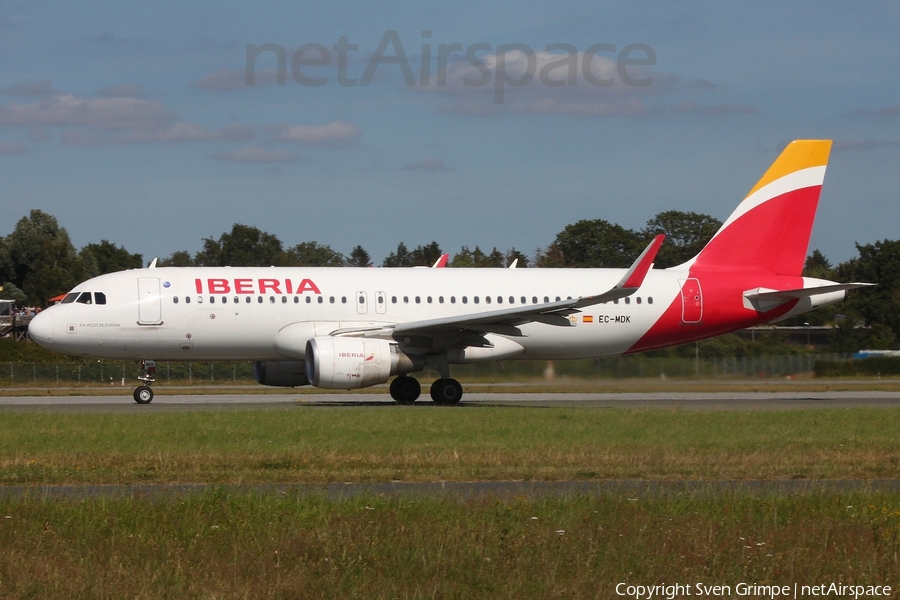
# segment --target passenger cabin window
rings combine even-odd
[[[179,300],[177,296],[174,296],[173,298],[173,302],[174,304],[178,304]]]
[[[189,296],[186,296],[185,298],[185,302],[186,304],[190,304],[191,300]]]

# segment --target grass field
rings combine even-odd
[[[373,406],[332,408],[299,406],[289,409],[140,413],[5,412],[0,423],[0,485],[209,482],[214,483],[288,482],[636,479],[757,479],[900,478],[900,410],[871,408],[782,411],[724,411],[718,412],[568,408],[477,407],[454,409],[430,407]]]
[[[724,493],[632,498],[617,495],[502,499],[390,498],[364,497],[341,501],[302,497],[211,492],[183,498],[0,502],[0,598],[614,598],[617,582],[649,585],[680,582],[732,585],[743,582],[784,585],[840,582],[864,585],[897,585],[900,509],[896,494],[807,494],[787,497]]]
[[[538,496],[366,495],[341,499],[291,492],[247,492],[228,487],[193,493],[126,497],[100,495],[77,499],[46,498],[40,492],[41,484],[218,483],[652,479],[679,480],[900,478],[900,410],[867,408],[784,411],[703,411],[496,407],[453,408],[384,406],[295,408],[190,412],[90,413],[38,411],[0,413],[0,485],[35,488],[19,496],[0,493],[0,598],[616,598],[615,584],[703,583],[735,586],[739,582],[786,585],[838,582],[866,585],[900,585],[900,493],[810,488],[798,493],[706,488],[671,489],[652,494],[622,491]]]

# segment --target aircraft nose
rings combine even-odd
[[[52,346],[53,331],[54,319],[51,310],[46,310],[36,315],[29,324],[28,329],[29,336],[40,345],[48,348]]]

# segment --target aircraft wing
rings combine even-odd
[[[638,290],[651,266],[664,239],[665,235],[657,235],[616,285],[606,291],[596,295],[518,307],[401,323],[368,329],[343,329],[335,331],[331,335],[371,337],[388,337],[422,335],[426,336],[458,332],[491,333],[513,336],[523,336],[519,325],[536,322],[557,326],[572,326],[573,324],[567,317],[585,307],[632,295]]]

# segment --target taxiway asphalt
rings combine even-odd
[[[868,391],[809,391],[797,390],[786,392],[671,392],[631,393],[467,393],[457,408],[475,408],[483,406],[565,407],[719,410],[768,410],[865,407],[900,407],[900,392]],[[0,397],[0,410],[52,410],[127,411],[206,410],[251,408],[294,409],[325,407],[377,406],[407,408],[395,405],[388,395],[343,393],[332,394],[191,394],[167,393],[164,387],[158,387],[153,402],[148,405],[137,405],[131,398],[128,390],[123,389],[123,395],[39,396],[14,396]],[[430,398],[424,393],[412,408],[432,406]]]

